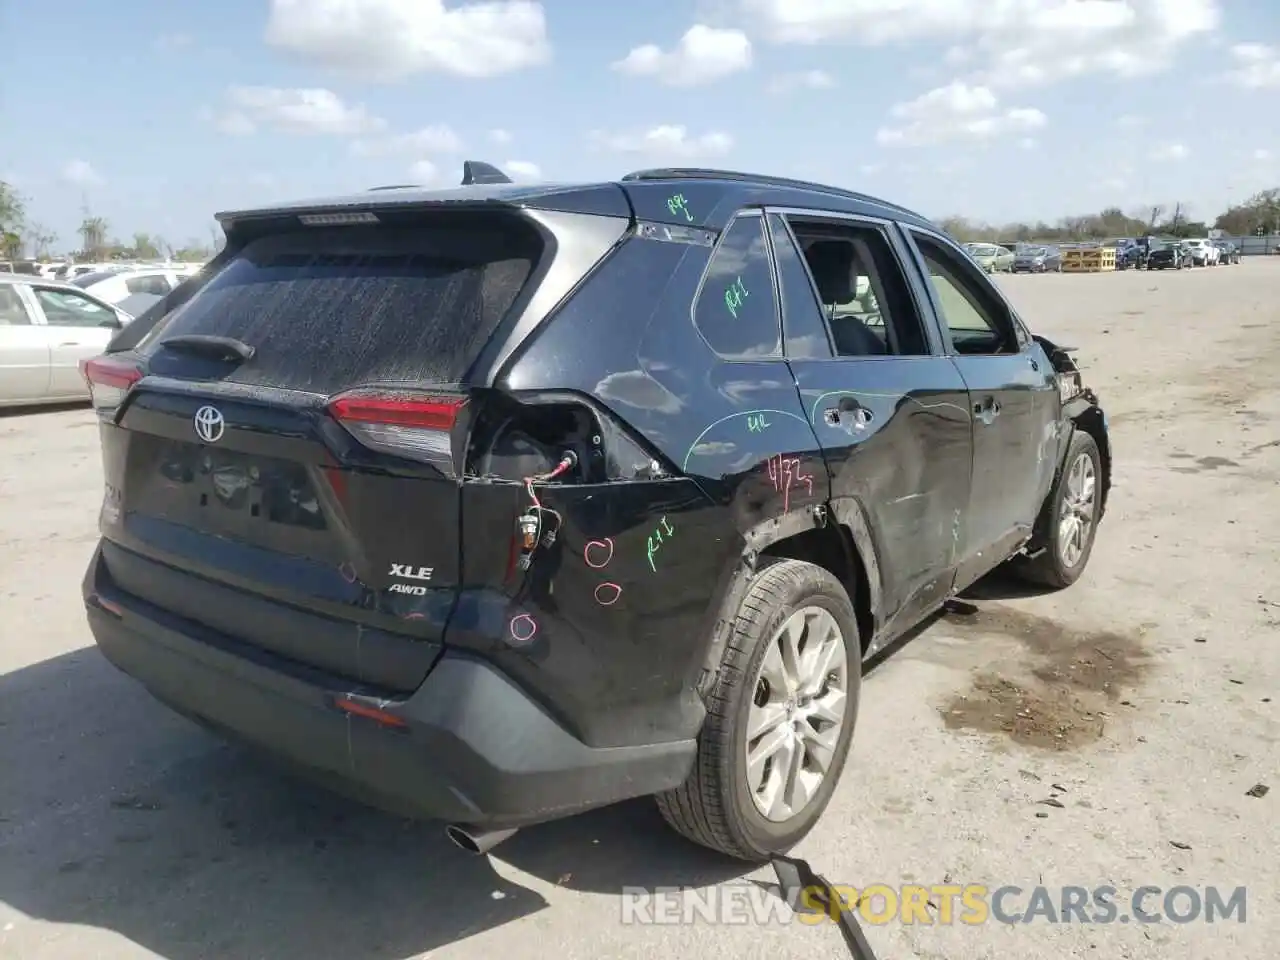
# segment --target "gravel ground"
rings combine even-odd
[[[799,852],[836,883],[1019,885],[1005,909],[1025,910],[1033,887],[1115,886],[1121,915],[1137,886],[1247,887],[1247,922],[1110,923],[863,924],[880,958],[1141,958],[1274,957],[1280,910],[1280,682],[1280,258],[1183,273],[1017,276],[999,280],[1037,330],[1075,347],[1110,416],[1117,459],[1115,495],[1085,579],[1059,596],[1029,596],[1007,583],[981,583],[969,612],[940,617],[869,672],[854,754],[832,806]],[[836,929],[824,924],[744,922],[743,896],[767,905],[767,870],[749,875],[668,835],[647,803],[634,803],[518,834],[488,859],[468,858],[444,841],[438,826],[403,823],[287,780],[168,713],[97,655],[82,616],[78,583],[93,546],[101,485],[96,432],[84,408],[0,416],[0,834],[0,958],[19,960],[256,958],[569,957],[843,957]],[[723,923],[624,924],[624,887],[704,887],[722,898]],[[1159,893],[1145,907],[1163,912]]]

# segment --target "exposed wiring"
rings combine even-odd
[[[562,516],[555,510],[542,505],[535,491],[534,484],[549,482],[556,479],[577,465],[577,456],[571,449],[564,452],[560,461],[554,469],[546,473],[531,476],[524,479],[525,489],[532,503],[531,510],[537,521],[532,551],[542,544],[544,525],[544,514],[554,518],[555,526],[548,532],[552,542],[558,533],[563,521]]]

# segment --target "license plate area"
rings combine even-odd
[[[326,517],[308,469],[300,463],[156,438],[148,467],[142,471],[143,488],[135,503],[143,512],[215,532],[258,540],[272,527],[320,533],[328,528]]]

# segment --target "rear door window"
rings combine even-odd
[[[44,314],[47,324],[51,326],[80,327],[84,328],[93,327],[115,326],[117,319],[113,311],[84,295],[75,291],[33,286],[32,290]]]
[[[473,215],[464,220],[425,220],[419,227],[345,227],[296,230],[253,239],[143,343],[144,352],[155,352],[171,336],[196,334],[232,337],[254,347],[254,356],[228,376],[227,380],[330,394],[356,385],[383,382],[453,383],[461,380],[518,296],[543,250],[534,228],[516,218]]]

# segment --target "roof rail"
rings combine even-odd
[[[394,184],[392,185],[387,185],[374,187],[369,189],[369,192],[405,189],[418,189],[422,186],[418,184]]]
[[[652,168],[629,173],[621,177],[622,181],[666,180],[675,179],[731,180],[785,188],[802,189],[871,202],[926,221],[926,217],[908,208],[867,194],[810,181],[711,168]]]
[[[496,166],[480,161],[464,161],[462,185],[514,183],[511,179]]]

